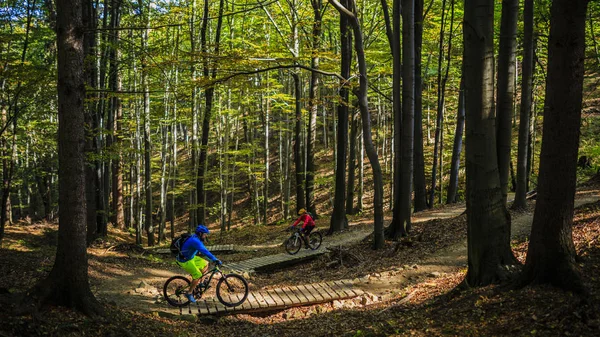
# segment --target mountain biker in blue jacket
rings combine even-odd
[[[220,266],[223,263],[218,259],[205,247],[204,243],[209,232],[209,229],[203,225],[197,225],[195,232],[184,243],[181,250],[182,259],[179,255],[177,258],[177,264],[192,276],[192,281],[188,291],[185,295],[188,300],[193,303],[197,303],[193,295],[193,291],[199,283],[208,270],[208,261],[198,256],[198,252],[203,255]]]

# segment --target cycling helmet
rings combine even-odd
[[[196,227],[195,232],[198,235],[205,234],[209,234],[209,229],[205,226],[201,224]]]
[[[306,209],[302,208],[298,211],[298,215],[304,215],[302,214],[306,213]]]

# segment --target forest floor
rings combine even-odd
[[[470,335],[533,335],[550,336],[561,335],[594,336],[600,334],[600,310],[597,299],[600,294],[600,182],[580,188],[576,200],[581,207],[576,209],[573,236],[580,259],[578,263],[593,300],[585,302],[571,294],[546,286],[508,290],[504,287],[495,286],[457,291],[466,273],[466,217],[462,212],[464,205],[459,205],[417,214],[410,240],[387,242],[384,250],[372,251],[368,236],[372,228],[366,217],[351,219],[351,229],[337,235],[323,237],[331,244],[354,237],[358,240],[345,245],[336,251],[299,266],[251,275],[250,282],[253,290],[341,279],[356,279],[355,284],[367,293],[360,298],[257,314],[242,314],[220,317],[208,317],[192,322],[161,317],[152,309],[160,295],[158,290],[167,278],[182,271],[168,257],[152,255],[136,246],[124,243],[132,240],[127,232],[112,231],[109,240],[96,243],[89,251],[90,273],[92,289],[107,311],[104,319],[91,319],[61,308],[51,308],[34,315],[12,316],[13,304],[8,299],[30,287],[51,269],[55,252],[57,225],[43,223],[8,226],[0,257],[0,297],[0,336],[52,335],[57,336],[179,336],[195,335],[220,336],[309,336]],[[282,247],[278,245],[288,235],[282,231],[287,225],[236,229],[220,237],[215,233],[214,243],[232,243],[242,245],[254,245],[255,251],[218,256],[227,262],[282,252]],[[527,211],[512,214],[513,252],[522,263],[527,251],[527,240],[534,206],[533,201]],[[327,228],[328,217],[317,222]]]

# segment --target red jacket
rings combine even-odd
[[[303,224],[302,229],[305,229],[307,227],[314,227],[315,225],[315,223],[311,216],[306,213],[305,213],[299,217],[292,226],[294,227],[301,221],[303,221]]]

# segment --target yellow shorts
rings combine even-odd
[[[196,255],[194,258],[185,262],[181,262],[177,261],[178,265],[192,276],[192,279],[198,279],[202,277],[202,272],[208,265],[208,261]]]

